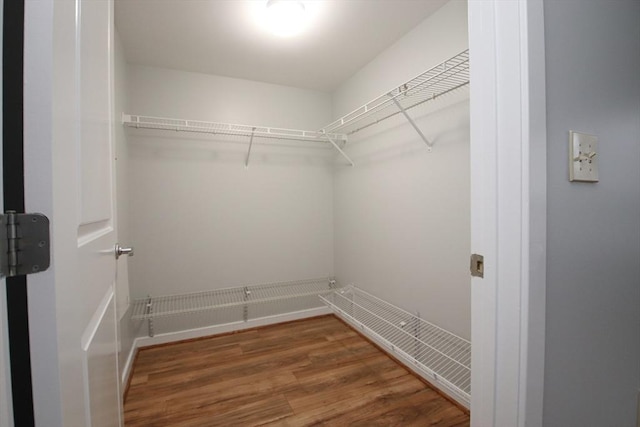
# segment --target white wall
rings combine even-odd
[[[160,116],[277,127],[303,129],[318,129],[329,121],[331,113],[331,99],[329,94],[322,92],[259,82],[211,75],[135,65],[131,65],[129,79],[129,103],[133,114]]]
[[[422,317],[468,339],[470,335],[470,281],[469,270],[470,230],[469,149],[469,114],[468,91],[461,92],[434,102],[433,106],[418,107],[410,112],[428,138],[436,142],[432,153],[428,153],[425,145],[403,117],[398,117],[356,134],[345,148],[356,164],[353,168],[337,167],[335,179],[335,265],[337,278],[344,284],[354,284],[411,312],[419,312]],[[342,86],[334,95],[334,111],[337,115],[345,113],[389,90],[468,47],[466,2],[454,1],[447,4],[367,65]]]
[[[640,32],[640,3],[636,1],[549,0],[544,2],[545,14],[548,160],[548,207],[546,348],[544,388],[544,426],[636,426],[637,396],[640,385]],[[572,183],[568,181],[568,130],[590,133],[599,136],[599,183]]]
[[[245,169],[246,139],[234,137],[226,138],[224,143],[196,135],[138,130],[128,130],[129,157],[130,223],[131,240],[136,249],[135,256],[130,259],[131,291],[133,297],[184,293],[254,283],[302,279],[333,274],[333,151],[315,146],[303,148],[275,145],[254,145],[249,167]],[[317,129],[330,120],[331,108],[330,95],[325,93],[215,76],[139,66],[130,66],[128,76],[130,114],[137,114],[306,129]]]
[[[391,46],[382,52],[373,60],[340,86],[333,96],[333,111],[335,118],[345,114],[391,89],[395,88],[444,60],[468,48],[467,11],[467,1],[451,0]]]

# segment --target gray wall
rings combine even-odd
[[[544,426],[579,426],[618,427],[635,426],[637,395],[640,384],[640,1],[546,0],[545,7],[548,154],[548,220],[546,354],[544,409]],[[600,143],[600,183],[569,183],[568,178],[568,130],[574,130],[598,135]]]

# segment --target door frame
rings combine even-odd
[[[3,65],[2,102],[3,106],[2,117],[2,211],[11,210],[21,213],[25,212],[26,194],[25,189],[23,108],[24,104],[24,55],[24,0],[2,2],[2,59]],[[27,276],[6,277],[2,282],[2,295],[0,304],[3,318],[2,322],[2,359],[3,381],[1,393],[1,407],[8,412],[1,416],[1,421],[9,424],[30,425],[34,423],[34,412],[32,386],[33,365],[31,358],[29,318],[28,307],[28,283]]]
[[[546,275],[546,110],[543,0],[479,1],[469,0],[469,29],[471,72],[470,110],[471,114],[471,252],[484,255],[484,278],[472,278],[472,395],[471,410],[473,426],[541,426],[543,417]]]
[[[469,29],[471,68],[472,251],[485,255],[485,277],[472,279],[472,340],[474,344],[472,360],[472,425],[485,427],[495,425],[541,425],[544,365],[546,230],[546,124],[543,9],[542,0],[483,1],[469,0]],[[61,419],[57,358],[50,355],[57,353],[55,303],[44,307],[30,307],[32,369],[36,419],[47,419],[51,425],[58,425]],[[25,27],[25,72],[38,83],[31,95],[41,107],[51,101],[51,71],[50,42],[53,31],[53,1],[39,2],[38,9],[28,7],[27,20],[37,18]],[[51,215],[52,195],[50,182],[51,170],[29,170],[30,156],[54,158],[51,144],[52,116],[34,118],[25,110],[25,136],[43,142],[25,151],[27,208]],[[55,302],[55,277],[52,270],[33,276],[28,291],[49,292]]]
[[[6,279],[0,279],[0,426],[12,427],[14,425],[13,420],[13,415],[10,366],[9,351],[9,345],[6,296]],[[4,41],[4,0],[0,0],[0,51],[4,51],[3,45]],[[3,174],[2,166],[3,158],[2,150],[0,150],[0,188],[3,188]],[[3,135],[3,114],[0,114],[0,135]],[[4,212],[3,196],[0,192],[0,211]],[[0,99],[3,99],[3,88],[0,84]],[[4,70],[0,68],[0,77],[4,77]]]
[[[42,213],[50,219],[51,235],[56,226],[53,205],[53,166],[55,161],[54,142],[54,126],[61,125],[54,122],[53,87],[54,76],[53,59],[53,39],[55,1],[25,1],[24,36],[24,118],[25,207],[27,211]],[[29,303],[28,308],[29,314],[33,405],[35,425],[45,425],[53,427],[63,427],[60,373],[57,321],[58,302],[56,297],[57,271],[55,248],[59,245],[53,237],[51,244],[51,264],[48,270],[29,276],[27,291]],[[63,5],[69,2],[58,2]]]

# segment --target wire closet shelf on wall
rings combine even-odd
[[[469,85],[469,53],[467,49],[415,77],[396,88],[381,95],[321,129],[320,133],[337,133],[350,135],[381,122],[398,114],[403,114],[430,148],[432,144],[422,133],[413,120],[406,112],[409,110]]]
[[[328,136],[335,140],[340,141],[346,138],[344,135],[333,133],[326,134],[316,131],[247,125],[172,118],[125,114],[122,114],[122,122],[125,126],[138,129],[146,129],[167,130],[177,132],[190,132],[217,135],[236,136],[283,140],[287,140],[305,142],[327,142],[326,137]]]
[[[286,313],[296,310],[296,305],[290,301],[325,295],[337,289],[336,281],[330,277],[235,287],[185,294],[142,298],[133,301],[131,320],[145,320],[149,322],[149,335],[154,336],[153,320],[174,316],[237,308],[239,318],[233,321],[247,321],[249,317],[249,307],[269,303],[278,307],[272,307],[277,312]]]
[[[319,142],[330,143],[351,166],[355,164],[340,147],[348,141],[348,136],[399,114],[403,114],[430,149],[432,145],[410,116],[407,111],[418,106],[437,99],[446,94],[451,93],[469,84],[469,53],[467,49],[371,101],[317,131],[246,125],[139,115],[123,114],[122,124],[130,128],[165,130],[177,132],[190,132],[220,135],[245,137],[249,145],[245,166],[248,166],[251,147],[255,138],[298,141],[303,142]]]
[[[329,143],[353,166],[352,160],[342,151],[339,144],[346,142],[346,135],[335,133],[324,133],[316,131],[236,124],[214,122],[171,118],[124,114],[122,114],[122,124],[130,128],[143,129],[166,130],[177,132],[187,132],[236,137],[244,137],[249,145],[245,160],[245,167],[248,167],[254,139],[291,141],[313,143],[311,142]]]
[[[392,354],[468,408],[470,404],[471,366],[471,346],[470,342],[372,295],[354,286],[347,286],[320,297],[337,315],[376,342],[389,350]]]

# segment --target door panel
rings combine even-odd
[[[80,212],[78,216],[77,252],[79,261],[78,288],[82,290],[83,298],[81,309],[85,329],[82,335],[82,343],[84,374],[83,382],[86,424],[93,426],[109,426],[118,425],[119,415],[119,396],[114,288],[116,277],[116,262],[113,250],[116,242],[114,210],[114,169],[112,129],[112,76],[111,51],[112,1],[81,0],[78,4],[76,67],[77,71],[79,122],[77,161],[80,176],[78,193]]]
[[[78,34],[80,38],[79,59],[78,63],[80,77],[79,106],[81,110],[80,131],[80,163],[81,167],[80,192],[81,226],[79,229],[81,242],[86,235],[107,229],[112,226],[111,221],[113,208],[112,191],[111,114],[111,90],[110,11],[111,3],[107,1],[83,1],[79,3],[79,15]]]
[[[119,406],[116,395],[112,391],[117,388],[117,376],[113,376],[113,367],[117,362],[117,354],[113,345],[116,338],[115,304],[113,291],[111,289],[104,297],[85,334],[82,347],[84,352],[83,364],[85,376],[84,392],[85,400],[90,403],[86,413],[86,424],[93,427],[112,426],[119,417]]]
[[[78,196],[80,211],[77,221],[77,250],[79,258],[79,288],[84,296],[84,305],[78,309],[83,311],[83,319],[87,322],[91,319],[105,294],[112,289],[115,278],[116,262],[113,250],[116,242],[113,212],[113,173],[114,163],[112,153],[111,122],[112,118],[111,89],[112,70],[110,57],[111,13],[112,3],[108,1],[79,0],[77,4],[78,15],[76,35],[77,39],[76,62],[78,91],[76,95],[79,114],[78,124],[79,128],[75,163],[79,165]],[[91,327],[86,322],[84,327]]]
[[[26,1],[25,34],[29,40],[41,41],[37,50],[25,49],[25,53],[36,66],[25,66],[25,107],[25,130],[45,128],[50,133],[41,138],[25,139],[26,151],[27,202],[31,209],[48,213],[51,219],[52,251],[52,268],[29,279],[30,322],[39,336],[55,338],[33,340],[32,355],[36,365],[53,374],[45,381],[42,374],[34,375],[34,395],[43,397],[35,400],[36,424],[46,426],[121,426],[117,357],[114,288],[116,269],[114,250],[116,235],[114,168],[112,140],[112,47],[113,0],[42,0],[37,2]],[[41,411],[47,404],[60,408],[59,416],[52,407]],[[50,86],[33,89],[35,83]],[[43,316],[48,309],[54,316]]]

